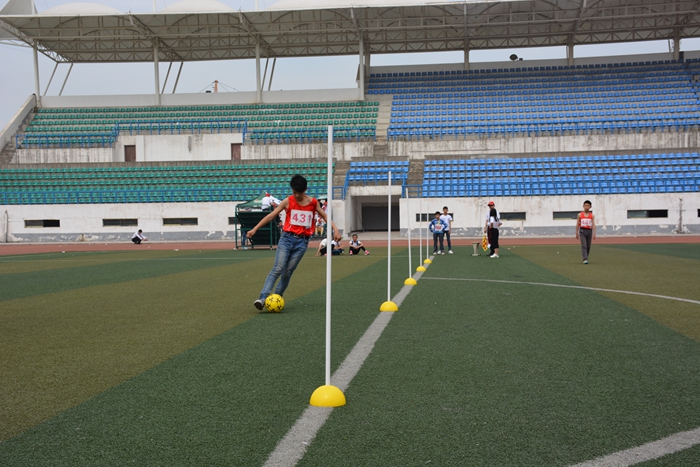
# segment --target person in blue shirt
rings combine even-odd
[[[444,255],[444,234],[447,228],[447,224],[442,220],[440,218],[441,214],[438,210],[435,213],[435,218],[430,222],[429,226],[429,230],[433,233],[433,237],[434,249],[433,254],[438,254]],[[438,253],[438,240],[440,248]]]

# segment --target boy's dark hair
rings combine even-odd
[[[357,235],[358,234],[353,234],[352,237],[356,237]]]
[[[449,209],[448,208],[447,206],[443,206],[443,210],[445,209]]]
[[[437,212],[436,210],[435,215],[441,215],[441,214],[438,210]]]
[[[588,204],[592,206],[592,205],[591,201],[587,200],[585,200],[583,204]]]
[[[302,193],[306,191],[308,186],[306,178],[301,175],[297,174],[292,177],[290,182],[290,186],[293,191],[297,192]]]

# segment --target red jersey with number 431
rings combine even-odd
[[[311,236],[314,232],[314,215],[318,201],[314,198],[310,198],[311,202],[305,206],[300,206],[292,194],[288,199],[289,205],[286,211],[286,215],[283,229],[284,231],[300,235]]]
[[[593,214],[591,211],[587,216],[584,210],[580,214],[580,228],[585,229],[592,229]]]

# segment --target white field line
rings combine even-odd
[[[577,464],[570,467],[625,467],[648,461],[655,459],[690,448],[696,445],[700,444],[700,427],[696,429],[677,433],[665,438],[655,441],[633,448],[621,451],[589,461]]]
[[[303,457],[307,448],[314,439],[318,432],[332,412],[333,408],[317,407],[309,405],[268,458],[263,467],[294,467]],[[394,312],[380,312],[373,322],[363,335],[331,378],[334,385],[344,392],[371,352],[375,344],[393,316]],[[392,300],[399,307],[410,291],[413,286],[404,286],[395,296]],[[417,272],[412,277],[417,280],[422,276],[423,272]]]
[[[465,281],[502,283],[531,285],[553,287],[569,288],[587,290],[602,292],[618,293],[625,294],[636,295],[687,302],[700,305],[700,301],[696,300],[682,298],[662,295],[630,291],[609,289],[561,284],[543,283],[520,281],[495,280],[487,279],[461,278],[451,278],[427,277],[423,280]]]

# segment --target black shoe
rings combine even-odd
[[[257,309],[262,311],[264,306],[263,300],[259,299],[254,302],[254,305]]]

